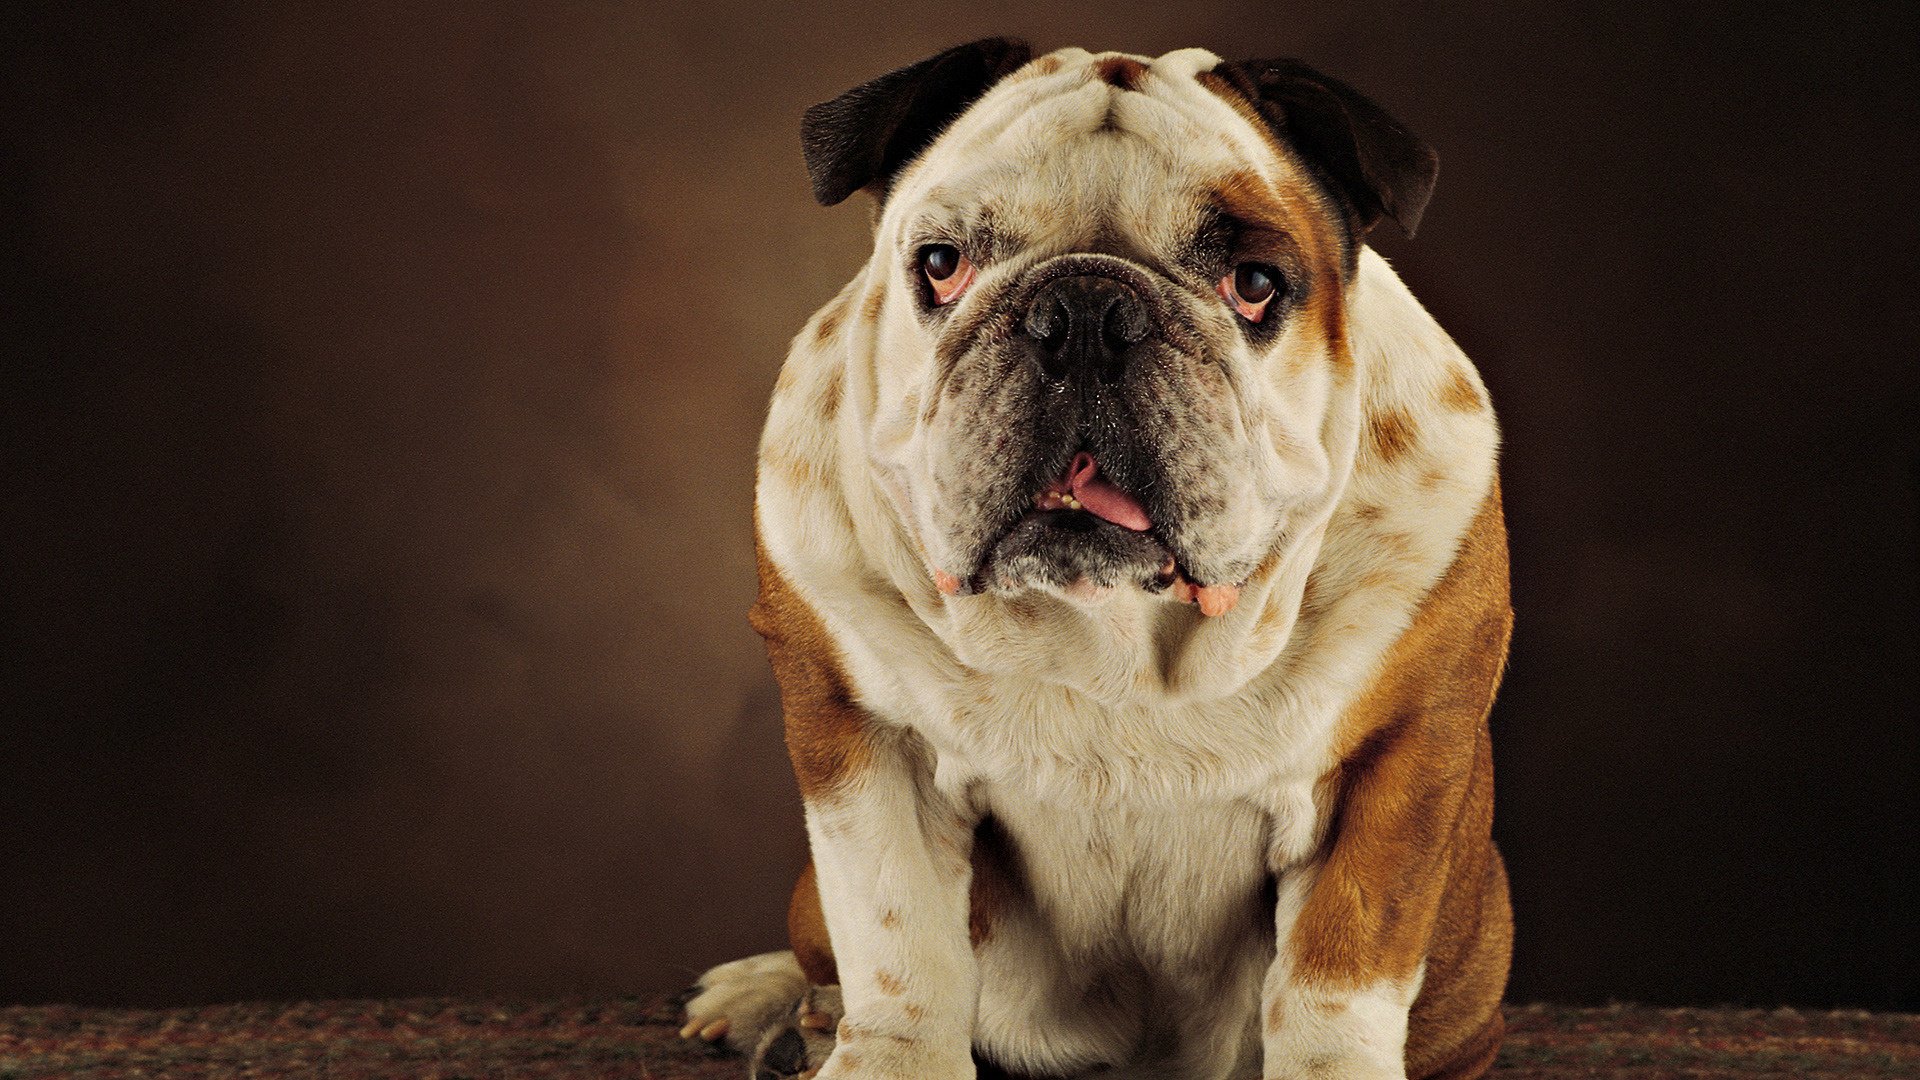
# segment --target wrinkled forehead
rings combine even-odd
[[[1022,246],[1079,247],[1095,236],[1121,234],[1157,248],[1177,245],[1189,238],[1193,214],[1216,197],[1222,185],[1246,185],[1251,177],[1270,192],[1285,193],[1307,182],[1297,167],[1232,101],[1199,78],[1220,63],[1215,54],[1199,49],[1182,50],[1156,59],[1067,49],[1037,59],[999,84],[956,121],[896,185],[889,209],[911,217],[905,228],[949,218],[954,226],[1019,229]]]

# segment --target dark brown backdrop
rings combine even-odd
[[[724,3],[676,17],[629,5],[496,0],[477,14],[457,4],[28,5],[0,28],[7,105],[0,607],[0,1000],[169,1003],[270,996],[647,989],[678,985],[707,963],[773,945],[802,838],[762,654],[748,628],[750,451],[785,340],[862,260],[865,207],[813,207],[795,146],[798,110],[876,72],[986,32],[1147,52],[1200,43],[1228,55],[1300,55],[1374,93],[1442,151],[1442,181],[1419,242],[1381,245],[1484,369],[1503,417],[1520,629],[1497,721],[1499,820],[1520,914],[1516,998],[1918,1006],[1913,925],[1915,607],[1915,8],[1659,4],[1547,12],[1522,4],[974,3],[947,21],[882,4],[808,10]]]

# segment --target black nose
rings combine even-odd
[[[1129,350],[1147,337],[1151,327],[1145,304],[1133,289],[1105,275],[1086,274],[1058,278],[1042,286],[1034,296],[1022,325],[1025,332],[1035,343],[1034,359],[1046,380],[1059,382],[1075,376],[1092,376],[1111,383],[1122,375]]]

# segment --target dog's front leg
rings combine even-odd
[[[978,977],[968,929],[971,833],[967,817],[932,790],[931,777],[916,758],[917,739],[873,738],[863,768],[829,793],[817,793],[807,799],[807,819],[817,881],[845,1006],[835,1049],[820,1075],[956,1080],[972,1077],[971,1039],[977,1005]]]
[[[1511,631],[1504,538],[1496,495],[1490,498],[1452,566],[1387,656],[1375,681],[1342,718],[1333,770],[1320,781],[1314,799],[1331,825],[1324,839],[1297,836],[1270,857],[1278,882],[1276,957],[1262,988],[1262,1025],[1266,1080],[1327,1076],[1395,1080],[1414,1075],[1480,1076],[1496,1049],[1511,927],[1503,870],[1490,838],[1493,790],[1492,759],[1486,723]],[[1276,819],[1310,820],[1313,812],[1298,805]]]
[[[969,1080],[975,1075],[970,1043],[978,1001],[978,974],[969,933],[970,859],[974,814],[939,792],[933,781],[931,752],[918,736],[874,718],[857,702],[836,648],[817,616],[761,552],[761,591],[751,619],[765,639],[781,693],[788,748],[803,799],[819,897],[845,1009],[835,1047],[819,1075],[824,1080],[847,1076],[912,1080]],[[808,954],[801,959],[817,982],[828,965],[824,958]]]

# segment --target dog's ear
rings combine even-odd
[[[1291,58],[1223,63],[1213,70],[1249,99],[1276,134],[1295,149],[1345,203],[1355,237],[1364,237],[1383,216],[1393,218],[1411,238],[1430,198],[1437,173],[1437,154],[1389,113],[1347,85]]]
[[[801,129],[802,144],[815,198],[828,207],[873,184],[883,197],[895,174],[930,144],[946,126],[1004,76],[1026,64],[1032,53],[1024,41],[991,37],[954,48],[889,73],[806,110]]]

